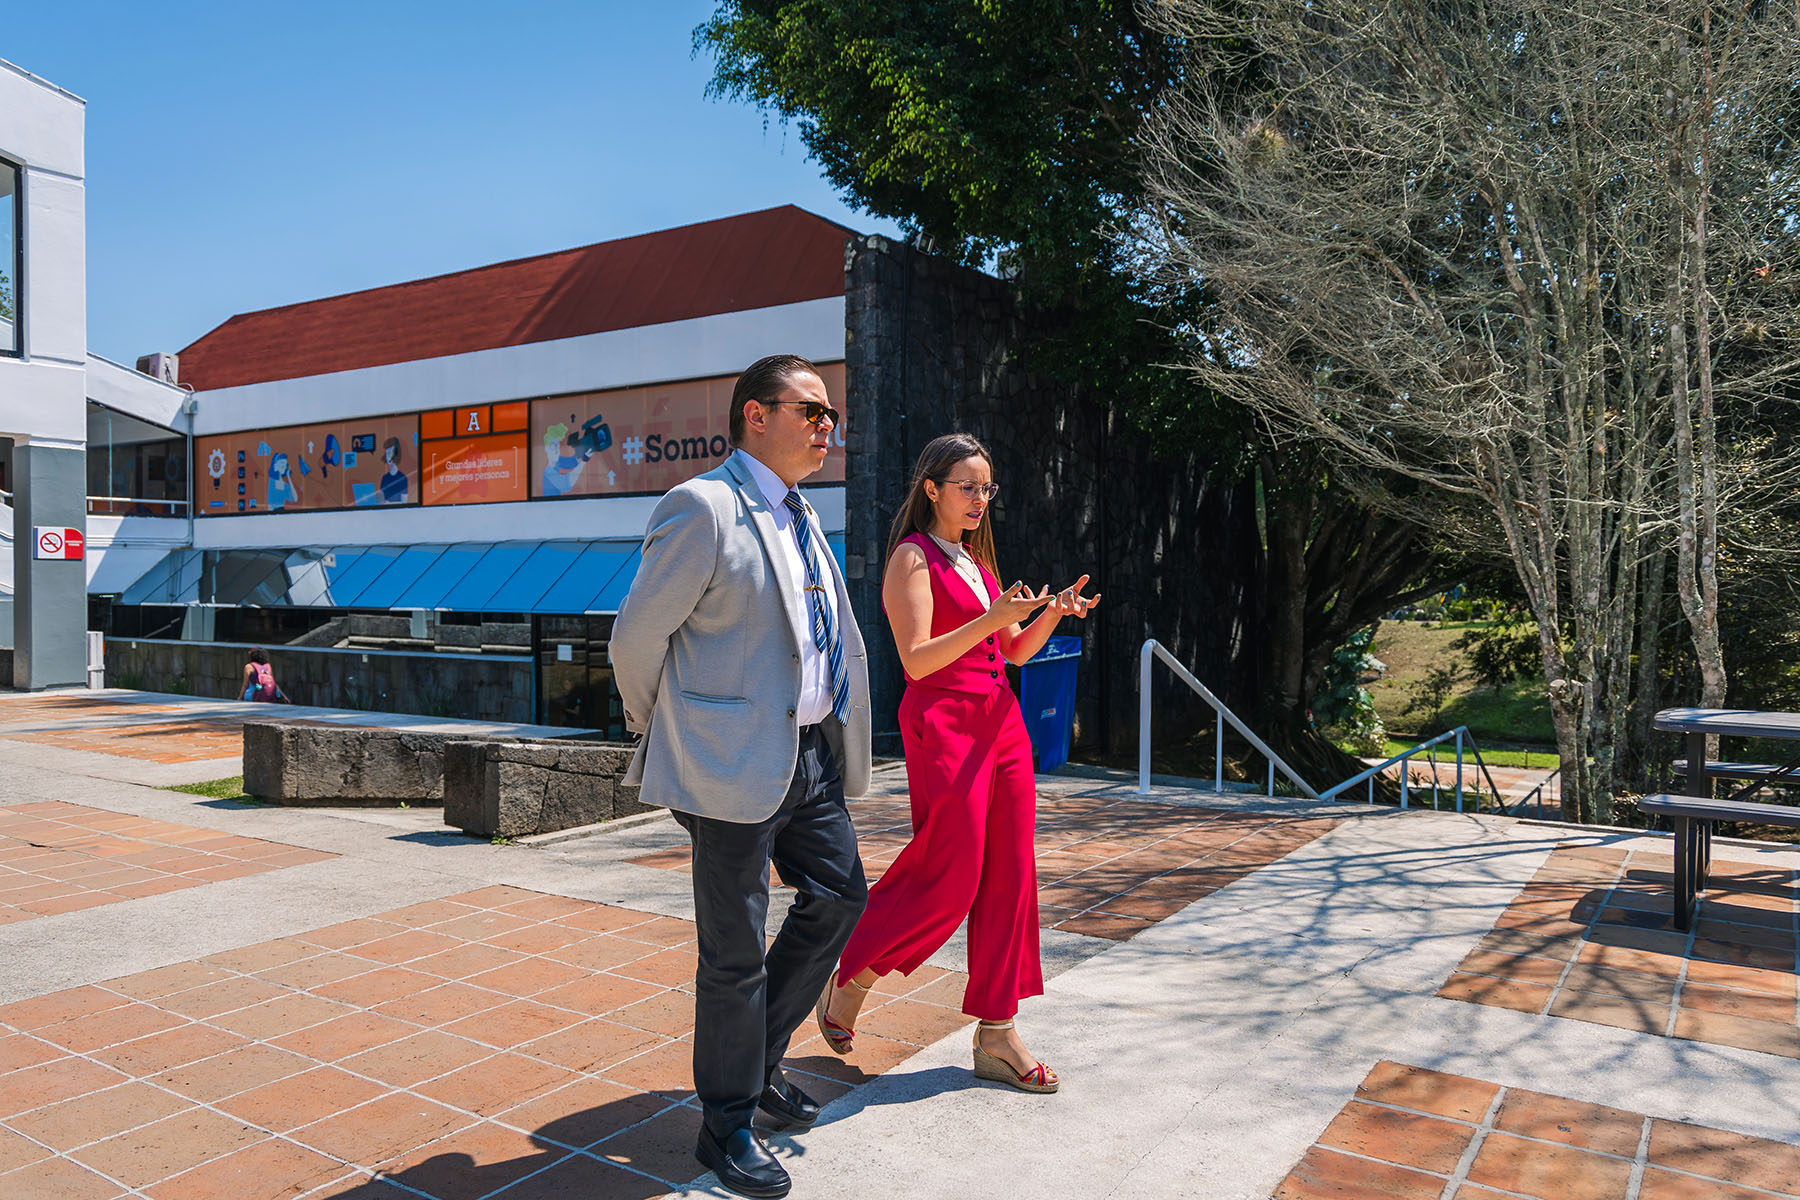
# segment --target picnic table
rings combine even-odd
[[[1719,820],[1744,821],[1800,827],[1800,808],[1747,801],[1745,797],[1770,782],[1800,777],[1800,756],[1785,764],[1748,764],[1706,759],[1706,738],[1711,735],[1800,741],[1800,713],[1726,709],[1674,708],[1658,712],[1652,724],[1656,730],[1684,735],[1687,755],[1675,764],[1682,770],[1688,795],[1662,794],[1643,797],[1637,804],[1642,812],[1669,817],[1675,833],[1675,868],[1674,921],[1678,929],[1689,929],[1699,894],[1706,890],[1714,823]],[[1750,783],[1725,800],[1711,798],[1712,780],[1721,778],[1749,779]]]

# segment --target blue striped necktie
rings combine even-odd
[[[809,601],[812,635],[816,648],[827,655],[832,683],[832,713],[847,724],[850,710],[849,691],[842,646],[831,606],[826,603],[826,589],[820,577],[813,547],[813,537],[805,506],[798,493],[790,489],[784,498],[784,504],[791,515],[793,532],[804,564],[806,593]]]

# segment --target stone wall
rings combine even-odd
[[[244,790],[265,802],[285,805],[444,804],[444,748],[448,743],[469,738],[467,733],[427,733],[359,727],[317,726],[251,722],[243,727]]]
[[[376,712],[391,712],[529,724],[534,718],[533,672],[530,657],[276,647],[268,648],[277,683],[293,703]],[[241,697],[240,679],[250,646],[243,644],[108,638],[106,645],[107,683],[112,686],[231,699]]]
[[[445,755],[445,822],[477,836],[513,838],[598,823],[650,809],[638,800],[638,789],[620,783],[633,754],[630,746],[546,742],[458,741],[448,744]]]
[[[897,704],[904,683],[878,598],[889,525],[906,493],[918,454],[929,440],[946,432],[969,432],[991,447],[1001,491],[993,512],[1003,580],[1065,586],[1085,572],[1104,603],[1086,623],[1066,619],[1058,632],[1085,638],[1078,680],[1076,744],[1084,751],[1128,755],[1136,750],[1138,649],[1147,636],[1160,640],[1225,702],[1244,712],[1255,697],[1255,663],[1245,618],[1257,602],[1259,547],[1252,486],[1221,481],[1195,455],[1159,456],[1120,413],[1124,396],[1094,395],[1031,371],[1025,361],[1034,330],[1007,283],[879,237],[852,240],[847,261],[847,393],[858,419],[847,428],[847,570],[853,605],[868,641],[877,745],[888,750],[897,745]],[[1157,711],[1165,720],[1198,721],[1197,700],[1159,667]]]

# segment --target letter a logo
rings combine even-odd
[[[474,434],[481,433],[480,416],[479,410],[470,410],[469,415],[467,428],[465,432]]]

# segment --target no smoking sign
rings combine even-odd
[[[82,531],[73,528],[36,526],[34,530],[34,557],[38,559],[65,560],[82,560],[84,556],[84,541]]]

